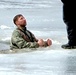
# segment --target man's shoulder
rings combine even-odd
[[[14,35],[19,34],[19,30],[17,28],[13,31],[12,35]]]
[[[18,28],[15,28],[14,31],[18,31]]]

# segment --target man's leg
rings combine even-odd
[[[65,23],[67,28],[68,42],[67,44],[61,46],[62,48],[65,48],[65,49],[73,49],[73,48],[76,48],[76,26],[75,26],[76,25],[75,18],[76,15],[75,15],[76,13],[75,13],[75,10],[73,9],[73,6],[70,5],[65,5],[63,6],[63,19]],[[75,8],[75,7],[74,8]]]

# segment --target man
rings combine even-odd
[[[75,0],[61,0],[63,3],[63,19],[67,27],[68,43],[61,46],[62,48],[67,49],[76,49],[76,10],[75,12],[76,8]]]
[[[14,31],[11,38],[11,49],[16,49],[29,48],[33,48],[44,47],[49,46],[53,43],[52,42],[49,38],[47,41],[42,40],[44,39],[39,39],[39,40],[35,38],[34,34],[32,34],[28,29],[27,31],[26,24],[27,26],[26,20],[22,14],[19,14],[15,16],[13,20],[14,23],[17,27],[15,31],[14,29]]]

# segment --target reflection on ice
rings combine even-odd
[[[49,74],[54,75],[75,75],[76,73],[76,51],[74,50],[70,51],[72,50],[62,50],[64,49],[58,50],[48,50],[48,47],[47,50],[41,50],[40,52],[40,50],[29,52],[23,53],[7,54],[0,54],[0,75],[7,75],[5,74],[9,75],[12,74],[12,75],[16,74],[17,75],[51,75]]]

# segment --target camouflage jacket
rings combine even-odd
[[[38,41],[35,37],[30,31],[26,29],[26,27],[22,30],[18,28],[15,30],[14,31],[12,34],[11,40],[11,44],[10,48],[12,49],[16,49],[29,48],[35,48],[39,47],[39,46],[37,42]]]

